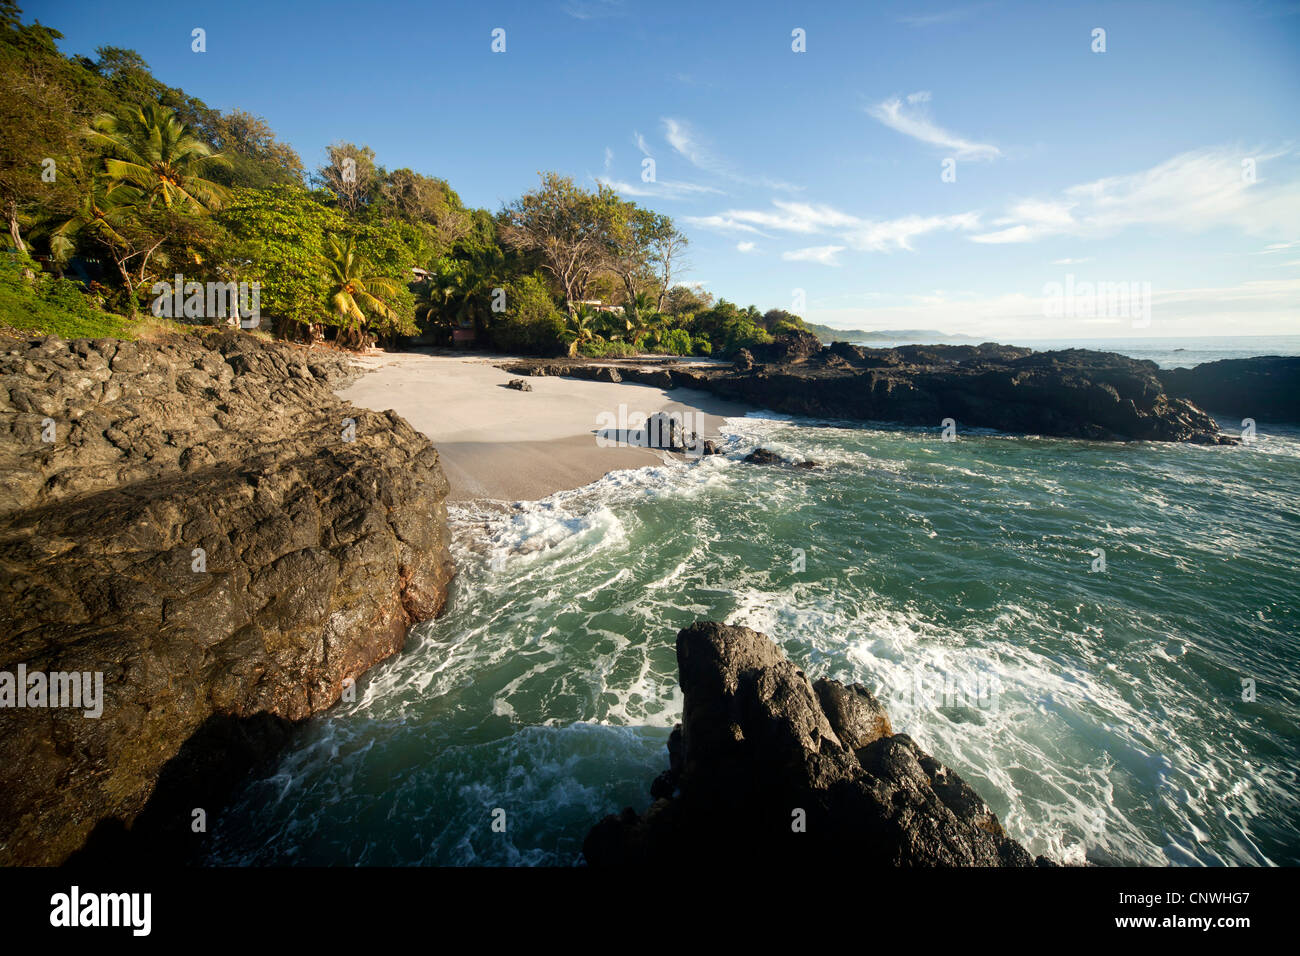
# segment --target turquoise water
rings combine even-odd
[[[513,508],[454,511],[459,575],[446,616],[413,630],[405,653],[363,678],[357,699],[311,721],[274,771],[249,785],[214,827],[211,863],[573,865],[589,825],[608,812],[647,805],[649,783],[667,764],[664,742],[681,709],[674,654],[675,630],[702,617],[747,624],[772,635],[811,674],[865,682],[883,697],[896,725],[967,778],[1029,850],[1063,860],[1131,864],[1300,864],[1299,695],[1300,431],[1269,431],[1242,447],[1094,443],[966,432],[945,443],[936,430],[880,429],[751,416],[729,421],[727,456],[610,475],[589,487]],[[814,471],[746,465],[737,459],[756,444],[825,464]],[[1256,700],[1243,700],[1243,680],[1254,680]]]

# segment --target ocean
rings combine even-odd
[[[648,806],[650,781],[667,766],[666,739],[681,711],[674,648],[676,630],[700,618],[748,625],[771,635],[810,675],[864,683],[882,698],[895,726],[965,777],[1029,851],[1072,863],[1171,865],[1300,865],[1300,598],[1300,429],[1261,426],[1254,442],[1231,447],[1074,441],[965,430],[949,443],[934,429],[876,427],[757,413],[727,421],[725,455],[608,475],[590,486],[511,507],[452,508],[458,574],[445,616],[412,629],[406,651],[360,679],[357,698],[309,721],[273,769],[249,782],[213,826],[210,863],[295,865],[574,865],[587,830],[605,814]],[[758,445],[823,465],[810,470],[745,464],[739,458]]]

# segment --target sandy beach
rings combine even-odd
[[[504,387],[513,376],[496,367],[501,357],[414,353],[373,353],[356,359],[358,365],[372,370],[338,394],[347,401],[376,411],[394,410],[434,442],[449,482],[451,501],[482,499],[505,501],[534,500],[595,481],[609,472],[661,463],[669,453],[642,447],[600,447],[601,414],[619,419],[621,405],[626,407],[626,416],[648,416],[661,411],[691,413],[691,427],[704,438],[717,438],[722,418],[743,415],[749,407],[690,389],[661,389],[639,384],[598,382],[547,376],[528,377],[531,393]]]

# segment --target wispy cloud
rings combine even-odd
[[[891,129],[928,144],[941,147],[953,153],[958,159],[973,160],[985,160],[997,158],[1002,155],[998,147],[991,144],[977,142],[964,138],[941,127],[931,120],[922,104],[929,102],[932,97],[927,90],[908,95],[906,103],[897,95],[867,109],[868,114]]]
[[[675,180],[658,180],[651,182],[630,182],[616,179],[608,175],[593,177],[596,182],[613,189],[623,195],[636,198],[684,199],[708,194],[723,195],[722,191],[710,186]]]
[[[1097,238],[1112,235],[1130,226],[1165,226],[1189,233],[1218,228],[1233,228],[1250,235],[1269,236],[1293,235],[1300,216],[1300,179],[1266,179],[1267,163],[1285,156],[1286,152],[1245,152],[1237,148],[1219,147],[1185,152],[1142,172],[1104,178],[1070,187],[1054,198],[1020,200],[992,224],[1004,228],[970,237],[973,241],[991,244],[1024,243],[1055,236]],[[1243,159],[1253,159],[1258,171],[1256,182],[1248,182],[1243,175]]]
[[[913,215],[886,220],[867,219],[844,212],[828,205],[777,200],[772,200],[773,209],[733,209],[709,216],[686,217],[687,223],[719,231],[751,233],[768,237],[779,232],[807,235],[830,233],[845,247],[872,252],[914,251],[912,240],[928,233],[943,231],[970,231],[980,228],[979,214],[975,212],[936,216]]]
[[[747,174],[739,170],[729,161],[715,153],[686,121],[667,117],[662,120],[665,138],[674,151],[698,168],[706,172],[738,183],[780,190],[798,191],[802,188],[783,181]]]
[[[963,21],[992,5],[988,3],[981,3],[958,8],[953,8],[926,14],[919,14],[900,16],[896,18],[896,22],[915,27],[924,27]]]
[[[602,19],[625,15],[627,12],[625,0],[567,0],[562,5],[563,12],[573,18],[581,20]]]
[[[742,253],[750,253],[756,251],[756,243],[752,241],[742,241],[736,244],[736,250]]]
[[[804,248],[783,252],[782,259],[789,261],[808,261],[830,266],[839,266],[840,264],[836,259],[837,254],[844,251],[845,247],[838,245],[826,245]]]

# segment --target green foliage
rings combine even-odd
[[[317,195],[301,187],[287,186],[264,190],[234,189],[232,198],[217,217],[234,239],[224,258],[235,280],[260,283],[260,311],[274,323],[279,334],[289,334],[305,326],[329,321],[327,302],[330,291],[329,275],[325,266],[326,235],[342,231],[347,223],[338,211],[323,204]]]
[[[700,356],[709,356],[712,352],[712,345],[709,339],[703,336],[692,337],[691,344],[693,354]]]
[[[495,314],[489,329],[490,342],[496,347],[506,351],[540,354],[553,354],[561,350],[561,336],[565,329],[565,318],[557,309],[545,277],[535,272],[509,281],[504,287],[507,307],[505,313]]]
[[[660,347],[664,353],[683,356],[690,355],[692,350],[691,335],[686,331],[679,328],[668,331],[663,337]]]
[[[600,358],[617,358],[630,357],[639,354],[638,349],[630,343],[597,338],[577,348],[578,354],[589,357]]]
[[[11,252],[0,257],[0,326],[26,332],[55,335],[65,339],[88,338],[131,338],[132,323],[123,317],[104,312],[94,307],[73,281],[40,274],[38,265],[22,253]]]

